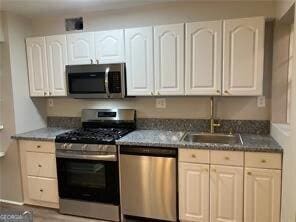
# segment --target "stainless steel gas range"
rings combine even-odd
[[[82,110],[82,128],[71,131],[57,136],[56,139],[56,153],[57,165],[58,183],[60,202],[60,213],[96,218],[105,220],[120,221],[119,204],[120,206],[118,152],[115,141],[131,131],[135,129],[135,110],[119,109],[104,110],[100,109],[92,110]]]

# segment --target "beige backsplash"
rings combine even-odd
[[[85,99],[81,100],[68,98],[63,98],[53,99],[54,106],[52,107],[48,106],[48,116],[62,116],[79,117],[80,115],[81,109],[90,108],[132,108],[137,110],[137,117],[142,118],[175,118],[198,119],[202,119],[209,118],[210,108],[210,101],[209,97],[166,97],[166,109],[159,109],[155,108],[155,98],[151,97],[135,97],[133,98],[128,98],[121,100],[108,100],[104,99],[90,100]],[[216,114],[217,118],[225,119],[254,120],[270,120],[270,102],[268,98],[266,101],[266,107],[262,108],[257,108],[257,97],[237,97],[221,98],[217,98]]]

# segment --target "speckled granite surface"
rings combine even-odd
[[[56,136],[72,129],[59,128],[49,127],[47,128],[43,128],[28,132],[16,135],[11,137],[11,138],[21,140],[30,140],[47,141],[54,141]]]
[[[184,148],[206,149],[215,150],[228,150],[241,151],[264,152],[275,152],[279,153],[284,152],[280,146],[273,138],[267,135],[241,134],[243,142],[243,144],[233,145],[222,144],[204,143],[200,143],[184,142],[180,141],[185,132],[186,131],[178,131],[156,130],[135,130],[122,138],[115,142],[119,145],[146,146],[161,147]],[[47,141],[54,141],[56,136],[57,135],[65,132],[71,130],[71,129],[48,127],[50,128],[44,128],[13,136],[14,139]]]
[[[117,141],[118,146],[119,145],[146,146],[161,147],[186,148],[204,149],[217,150],[226,150],[241,151],[264,152],[275,152],[279,153],[283,152],[281,147],[272,137],[264,135],[258,135],[242,134],[243,145],[211,144],[213,143],[202,143],[182,142],[180,141],[185,132],[162,131],[160,130],[136,130]]]
[[[137,129],[154,130],[180,131],[209,132],[209,120],[203,119],[169,119],[147,118],[137,118]],[[221,124],[221,126],[216,128],[216,132],[222,133],[226,133],[233,132],[231,133],[252,134],[269,135],[270,131],[270,121],[252,120],[215,120]],[[81,126],[81,121],[80,117],[60,117],[51,116],[47,117],[48,127],[55,127],[76,128]]]
[[[79,117],[62,117],[52,116],[48,116],[47,119],[47,125],[48,127],[63,128],[77,128],[81,127],[81,118]]]

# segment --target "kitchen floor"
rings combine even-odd
[[[57,210],[53,209],[38,207],[26,205],[21,206],[3,203],[0,202],[0,212],[5,211],[32,211],[33,213],[33,218],[34,222],[85,222],[105,222],[105,221],[86,218],[64,215],[60,214]],[[127,220],[124,222],[137,222],[140,220]]]
[[[8,204],[4,203],[0,203],[0,212],[3,211],[21,211],[25,210],[32,211],[33,213],[33,218],[34,222],[54,222],[52,221],[59,222],[102,222],[104,221],[78,217],[77,217],[65,215],[60,214],[57,210],[53,209],[38,207],[31,206],[25,205],[21,206]]]

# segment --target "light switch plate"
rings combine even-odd
[[[48,99],[48,105],[49,107],[53,107],[54,105],[53,99]]]
[[[266,103],[265,96],[260,96],[258,97],[257,98],[257,107],[261,108],[266,106]]]
[[[165,109],[166,107],[166,99],[164,98],[157,98],[156,100],[155,107],[161,109]]]

